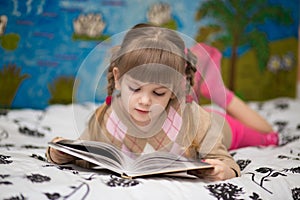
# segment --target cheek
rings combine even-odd
[[[157,106],[158,106],[164,109],[166,108],[170,100],[171,96],[172,95],[169,95],[164,98],[160,98],[156,99],[154,104]]]
[[[165,112],[165,106],[160,104],[155,104],[153,105],[152,105],[150,109],[151,109],[151,114],[154,115],[154,116],[159,114],[163,112],[164,110]]]
[[[162,99],[158,101],[157,101],[153,104],[152,105],[150,109],[151,109],[151,117],[156,117],[160,115],[161,115],[166,112],[166,108],[169,102],[169,99]]]
[[[126,110],[129,111],[131,107],[135,106],[134,105],[134,102],[136,102],[134,95],[133,96],[132,92],[128,91],[126,92],[125,92],[121,94],[122,102],[123,105]]]
[[[170,99],[166,99],[162,101],[161,101],[160,105],[165,108],[166,108],[168,104]]]

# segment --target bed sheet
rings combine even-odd
[[[45,154],[47,142],[56,136],[63,136],[67,138],[75,139],[84,128],[89,117],[97,105],[91,103],[67,105],[53,105],[44,110],[21,109],[17,110],[1,110],[0,115],[0,199],[7,199],[120,199],[124,200],[131,199],[211,199],[300,199],[300,100],[288,98],[278,98],[263,102],[249,102],[250,106],[266,118],[282,135],[286,144],[278,147],[249,147],[236,150],[230,152],[241,168],[242,176],[225,181],[207,182],[200,179],[189,179],[169,177],[157,177],[139,178],[131,180],[121,178],[109,172],[101,171],[92,171],[71,165],[57,166],[46,161]]]

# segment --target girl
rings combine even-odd
[[[231,131],[227,122],[221,117],[206,111],[193,101],[192,94],[197,60],[190,50],[186,49],[182,38],[172,30],[144,24],[139,24],[128,31],[120,47],[113,50],[107,75],[108,85],[108,96],[105,103],[98,108],[92,116],[86,129],[79,139],[107,142],[114,145],[132,157],[156,151],[168,151],[195,159],[203,159],[215,167],[213,169],[189,172],[208,180],[224,180],[240,176],[240,168],[227,151],[228,146],[231,142]],[[47,158],[54,163],[61,164],[75,161],[75,158],[49,147],[47,151]],[[55,143],[63,138],[54,138]]]

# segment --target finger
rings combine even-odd
[[[203,161],[209,164],[213,165],[213,166],[222,164],[222,161],[221,161],[217,159],[207,159],[203,160]]]

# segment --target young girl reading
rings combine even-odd
[[[79,139],[107,142],[114,145],[132,157],[156,151],[167,151],[195,159],[203,159],[215,168],[190,172],[201,178],[209,180],[224,180],[240,176],[240,169],[227,150],[236,136],[232,132],[228,118],[213,112],[206,111],[193,100],[194,75],[196,71],[197,58],[190,50],[185,47],[185,43],[177,33],[171,30],[141,23],[127,32],[121,45],[113,50],[107,76],[108,81],[106,102],[97,109],[91,118],[88,126]],[[50,161],[59,164],[67,163],[75,160],[75,158],[50,147],[47,151],[47,156]],[[55,143],[63,138],[54,138]]]

